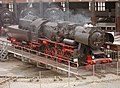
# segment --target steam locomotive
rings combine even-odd
[[[5,27],[15,23],[15,17],[13,13],[14,12],[9,11],[8,9],[4,7],[0,7],[0,34],[4,32],[3,26],[4,27]]]
[[[22,17],[19,21],[19,25],[15,25],[9,26],[8,25],[6,33],[7,31],[8,38],[11,42],[13,44],[29,48],[29,49],[36,50],[43,53],[57,57],[58,57],[58,62],[66,64],[68,64],[68,61],[78,63],[79,67],[81,65],[92,65],[98,63],[107,63],[112,62],[112,60],[109,55],[105,55],[101,48],[105,42],[111,42],[111,44],[114,40],[114,36],[113,38],[112,34],[106,33],[98,28],[96,27],[84,27],[79,24],[70,22],[68,21],[63,21],[51,22],[51,21],[44,18],[40,18],[29,14],[23,18]],[[56,62],[56,58],[52,57],[48,59],[55,60]]]
[[[5,26],[3,27],[13,24],[15,20],[15,16],[14,16],[13,12],[9,11],[7,8],[3,7],[1,7],[0,10],[0,27]]]

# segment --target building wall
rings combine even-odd
[[[106,2],[105,5],[105,9],[107,9],[111,12],[112,9],[115,9],[115,2]]]
[[[89,3],[87,2],[70,2],[69,4],[69,8],[74,10],[77,9],[89,9]]]

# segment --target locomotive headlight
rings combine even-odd
[[[107,57],[110,58],[110,54],[108,54]]]
[[[2,25],[1,29],[5,28],[3,27]]]
[[[78,62],[78,58],[75,58],[74,61],[76,64]]]
[[[95,59],[94,55],[93,57],[92,55],[92,59]]]

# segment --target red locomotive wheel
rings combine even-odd
[[[65,64],[68,65],[68,61],[70,56],[69,52],[65,52],[65,58],[66,56],[65,60]]]
[[[60,50],[58,50],[58,55],[59,59],[58,57],[58,62],[61,63],[62,62],[63,52]]]
[[[68,65],[68,56],[65,60],[65,64]]]
[[[54,56],[50,58],[53,60],[55,60],[55,58],[54,58],[56,55],[56,49],[55,48],[51,48],[51,55]]]
[[[45,47],[45,51],[44,52],[45,54],[49,54],[49,50],[48,47]],[[48,55],[45,55],[46,58],[48,58]]]
[[[45,47],[45,54],[48,54],[49,50],[48,52],[48,47]]]

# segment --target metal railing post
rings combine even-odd
[[[41,72],[39,70],[39,80],[40,88],[42,88],[41,83]]]
[[[10,88],[10,79],[12,78],[9,78],[9,81],[8,88]]]
[[[118,67],[119,69],[119,64],[117,60],[117,77],[119,74],[119,70]]]
[[[68,61],[68,87],[70,88],[70,61]]]
[[[95,71],[95,65],[93,63],[93,81],[94,83]]]
[[[117,58],[117,77],[119,74],[119,51],[117,51],[117,55],[118,53]]]
[[[21,55],[22,58],[23,63],[24,62],[23,51],[23,47],[21,47],[22,51],[21,49],[22,57]]]

